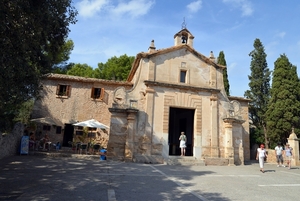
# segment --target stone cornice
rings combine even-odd
[[[223,121],[226,123],[231,123],[229,124],[235,123],[242,124],[246,121],[244,120],[239,119],[232,117],[225,117],[227,118],[223,118]]]
[[[138,109],[132,108],[128,108],[127,105],[119,105],[113,104],[113,107],[112,108],[108,108],[108,109],[110,112],[119,113],[138,113],[139,111]]]
[[[252,99],[243,98],[243,97],[229,96],[228,98],[230,101],[235,100],[239,101],[250,102],[251,100]]]
[[[177,84],[168,83],[153,81],[145,80],[144,82],[146,86],[156,86],[169,88],[176,89],[190,90],[197,91],[203,91],[215,93],[219,93],[220,91],[219,89],[207,88],[193,86],[189,85]]]

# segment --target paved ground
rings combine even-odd
[[[55,157],[55,158],[40,156],[22,155],[24,156],[16,156],[0,159],[0,200],[45,201],[62,201],[66,200],[87,201],[116,201],[158,201],[162,200],[177,201],[203,201],[207,200],[226,201],[232,200],[255,201],[259,200],[268,201],[299,200],[300,178],[300,170],[296,167],[290,170],[282,167],[278,168],[273,164],[265,164],[266,173],[260,173],[257,163],[241,166],[175,166],[147,164],[126,163],[114,161],[102,161],[95,159],[82,159],[66,157]]]

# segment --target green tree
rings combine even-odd
[[[0,3],[0,19],[2,20],[0,26],[0,118],[0,130],[11,130],[12,122],[22,104],[28,100],[38,96],[40,85],[39,85],[41,76],[46,73],[51,72],[53,65],[57,63],[59,56],[60,49],[64,44],[70,30],[68,26],[75,23],[77,12],[75,8],[71,6],[71,0],[65,0],[61,1],[53,0],[25,0],[2,0]]]
[[[248,76],[250,82],[249,83],[250,90],[247,90],[244,95],[245,97],[250,99],[249,108],[249,117],[253,125],[251,126],[256,129],[251,129],[251,143],[265,143],[268,147],[267,139],[267,135],[266,118],[265,114],[267,110],[270,97],[270,85],[271,73],[269,70],[266,59],[267,56],[264,49],[263,45],[259,39],[255,39],[254,44],[254,50],[251,51],[249,55],[251,58],[250,71],[251,69],[251,75]]]
[[[95,70],[95,75],[97,78],[104,79],[113,80],[117,80],[121,81],[122,80],[126,80],[129,73],[131,69],[131,67],[135,57],[131,56],[127,56],[125,53],[124,55],[122,55],[118,58],[115,56],[109,59],[108,60],[105,64],[101,63],[98,64],[98,68],[96,69]]]
[[[68,40],[59,48],[58,55],[57,59],[54,64],[52,72],[55,73],[62,74],[66,74],[67,70],[68,70],[73,66],[76,64],[72,63],[67,63],[67,62],[70,58],[71,51],[73,50],[74,46],[74,44],[72,40]]]
[[[83,64],[77,63],[79,64],[76,64],[68,70],[67,69],[67,74],[70,75],[85,77],[88,77],[93,78],[94,76],[94,71],[92,67],[87,65],[88,64]]]
[[[300,90],[299,79],[297,73],[297,68],[289,62],[287,56],[283,54],[275,61],[272,82],[271,97],[268,109],[266,113],[267,120],[268,134],[271,146],[275,146],[277,142],[285,142],[291,132],[294,126],[296,133],[299,132],[300,97],[299,88]]]
[[[24,124],[28,124],[29,122],[30,117],[34,104],[34,100],[32,99],[30,100],[29,100],[23,103],[19,110],[14,119],[15,122],[20,122]]]
[[[230,96],[230,86],[228,78],[227,68],[226,67],[223,71],[223,78],[224,86],[227,96]],[[224,53],[222,50],[219,54],[218,58],[218,62],[217,63],[219,64],[227,67],[227,66]]]

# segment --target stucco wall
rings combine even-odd
[[[42,95],[43,99],[37,102],[36,102],[33,115],[44,117],[50,115],[54,118],[62,122],[63,124],[68,123],[74,123],[80,121],[84,121],[90,119],[97,119],[98,121],[107,125],[110,123],[110,113],[107,108],[112,106],[112,93],[116,87],[109,86],[101,84],[97,84],[97,87],[104,88],[107,97],[107,101],[95,100],[91,98],[91,88],[96,85],[92,83],[84,83],[69,81],[59,80],[61,81],[53,80],[44,80],[43,85],[44,89]],[[67,85],[71,85],[72,88],[70,97],[66,98],[64,97],[60,97],[56,95],[57,84]]]

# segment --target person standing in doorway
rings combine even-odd
[[[186,150],[186,144],[187,138],[184,132],[181,132],[181,134],[179,138],[180,142],[181,154],[181,156],[185,156]]]
[[[260,171],[263,173],[264,173],[264,161],[267,156],[267,155],[264,144],[262,144],[261,143],[260,148],[257,149],[257,153],[256,160],[259,160]]]
[[[276,166],[278,167],[283,166],[281,167],[285,167],[283,164],[283,146],[282,148],[281,143],[277,143],[277,146],[275,148],[276,160],[278,165]]]
[[[291,160],[293,155],[292,152],[293,149],[288,145],[290,144],[286,144],[285,149],[285,154],[287,163],[288,169],[291,169]]]

